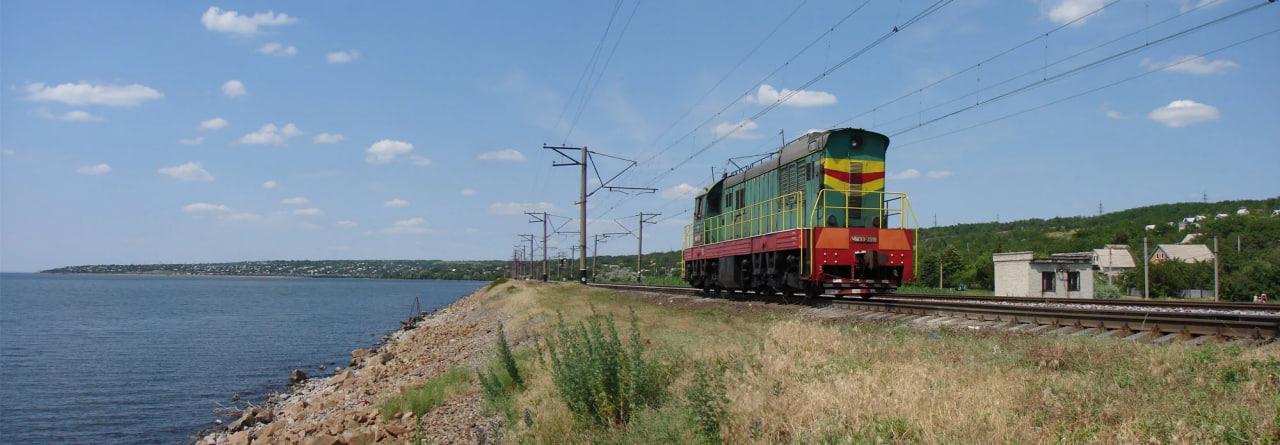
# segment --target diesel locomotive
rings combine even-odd
[[[845,128],[809,133],[781,147],[774,155],[726,175],[694,196],[694,222],[686,227],[683,254],[683,277],[691,286],[708,291],[752,291],[789,296],[802,292],[808,296],[826,295],[867,297],[894,292],[905,281],[914,281],[916,221],[906,194],[885,191],[885,155],[890,141],[886,135],[860,129]]]

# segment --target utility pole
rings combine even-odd
[[[642,263],[643,227],[646,223],[652,224],[652,220],[647,220],[646,217],[651,218],[662,215],[659,213],[647,213],[641,212],[639,215],[638,246],[637,261],[637,271],[636,278],[637,282],[641,282],[642,274],[641,270]]]
[[[1219,292],[1219,254],[1218,237],[1214,236],[1214,302],[1220,301]]]
[[[581,177],[579,201],[580,213],[579,247],[585,251],[586,243],[587,205],[587,199],[588,195],[586,190],[587,182],[588,149],[586,146],[580,147],[555,147],[544,145],[543,149],[551,149],[564,156],[573,162],[553,163],[553,166],[580,166],[581,170]],[[582,285],[587,283],[585,257],[580,261],[579,268],[579,281]],[[580,150],[581,156],[581,160],[575,159],[560,150]]]
[[[552,163],[553,166],[579,166],[581,174],[579,208],[580,206],[580,226],[578,247],[582,252],[586,252],[587,198],[600,188],[608,188],[612,190],[643,190],[653,193],[656,189],[649,188],[615,187],[607,185],[628,170],[636,166],[637,162],[589,151],[587,147],[548,146],[544,144],[542,148],[553,150],[571,162]],[[592,153],[628,162],[628,166],[608,180],[601,180],[598,188],[589,193],[587,191],[587,182],[588,164]],[[587,273],[585,255],[579,259],[579,270],[578,279],[581,284],[587,284]],[[580,150],[580,159],[572,157],[561,150]]]
[[[598,255],[598,245],[601,239],[606,239],[611,236],[617,236],[626,235],[629,233],[623,233],[616,232],[612,233],[594,234],[594,243],[593,250],[591,272],[590,276],[592,281],[598,281],[597,278],[598,271],[597,267]]]
[[[1144,299],[1149,299],[1149,262],[1150,255],[1148,251],[1148,241],[1147,237],[1144,237],[1144,247],[1143,251],[1144,255]]]
[[[542,244],[543,248],[543,257],[542,266],[543,268],[542,281],[546,282],[548,278],[547,240],[548,236],[547,231],[548,217],[546,212],[523,212],[533,218],[531,222],[541,222],[543,226]]]
[[[519,235],[523,240],[527,240],[529,243],[529,253],[527,257],[527,262],[529,266],[529,276],[531,279],[534,275],[533,256],[535,250],[534,243],[534,239],[535,235],[531,234],[521,234]],[[544,255],[545,253],[545,244],[544,246]]]

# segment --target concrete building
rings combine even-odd
[[[1067,298],[1093,298],[1093,259],[1091,253],[1055,254],[1048,258],[1034,258],[1033,252],[993,253],[993,260],[995,268],[995,296]]]
[[[1192,262],[1198,262],[1211,261],[1215,258],[1213,253],[1205,244],[1158,244],[1149,257],[1152,264],[1158,263],[1165,260],[1170,259],[1191,263]]]

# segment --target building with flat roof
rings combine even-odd
[[[1035,258],[1033,252],[1023,252],[1001,253],[992,254],[995,268],[995,296],[1063,298],[1093,298],[1093,256],[1089,253],[1054,254],[1047,258]]]

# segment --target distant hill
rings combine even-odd
[[[419,279],[476,280],[487,281],[503,276],[508,263],[504,261],[386,260],[300,260],[296,261],[255,261],[220,263],[182,264],[108,265],[91,265],[66,267],[42,271],[41,273],[86,273],[193,275],[270,276],[315,277],[394,278]]]
[[[920,229],[918,284],[937,287],[939,255],[943,264],[943,287],[953,287],[959,284],[988,289],[992,288],[993,272],[991,253],[1000,252],[1033,251],[1039,257],[1054,253],[1085,252],[1111,244],[1126,244],[1139,267],[1122,285],[1142,288],[1143,237],[1148,239],[1148,252],[1158,244],[1174,244],[1193,234],[1194,243],[1212,245],[1214,237],[1218,237],[1221,254],[1221,280],[1223,294],[1241,297],[1264,291],[1273,294],[1280,292],[1280,217],[1269,216],[1280,206],[1280,197],[1270,199],[1153,205],[1094,216],[967,224]],[[1179,286],[1189,289],[1212,289],[1212,266],[1207,264],[1169,275],[1186,275],[1187,282],[1171,284],[1157,293],[1166,296]],[[1201,221],[1180,226],[1184,218],[1203,217]],[[1236,215],[1241,208],[1249,211],[1249,215]],[[1241,250],[1236,251],[1238,238]]]
[[[1055,253],[1084,252],[1110,244],[1126,244],[1139,266],[1143,260],[1142,239],[1148,238],[1148,252],[1158,244],[1174,244],[1193,234],[1196,242],[1211,245],[1214,237],[1219,237],[1221,260],[1220,274],[1223,294],[1240,298],[1262,292],[1280,295],[1280,217],[1269,216],[1280,207],[1280,197],[1270,199],[1153,205],[1094,216],[967,224],[919,229],[917,285],[936,287],[939,263],[943,264],[943,287],[953,287],[963,283],[972,288],[991,289],[993,284],[992,252],[1034,251],[1038,257]],[[427,260],[325,260],[321,261],[272,261],[190,264],[110,265],[75,266],[42,271],[46,273],[109,273],[432,279],[492,280],[506,275],[510,260],[463,261]],[[1186,265],[1168,262],[1152,266],[1153,295],[1175,297],[1180,289],[1212,289],[1212,265]],[[645,253],[642,264],[646,283],[679,283],[681,256],[679,251]],[[588,269],[595,268],[600,282],[634,281],[636,260],[634,254],[588,258]],[[549,278],[554,281],[576,280],[577,261],[552,258],[549,262]],[[1126,277],[1118,286],[1142,288],[1141,266]],[[1184,218],[1205,217],[1200,221],[1179,227]],[[535,276],[541,274],[541,261],[536,262]],[[1241,207],[1249,211],[1248,215],[1236,215]]]

